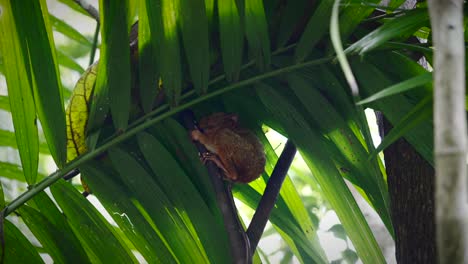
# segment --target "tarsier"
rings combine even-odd
[[[214,162],[223,173],[226,179],[233,182],[248,183],[258,178],[264,171],[266,159],[263,146],[258,138],[249,130],[239,126],[238,117],[236,114],[216,113],[209,116],[202,118],[199,123],[199,129],[191,131],[191,139],[199,142],[205,146],[210,153],[202,153],[202,159],[204,162],[209,160]]]

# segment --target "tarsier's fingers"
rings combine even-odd
[[[203,164],[207,164],[205,163],[209,160],[211,160],[210,157],[216,155],[214,154],[209,152],[205,152],[203,153],[199,153],[200,159],[200,160]]]
[[[222,170],[224,174],[227,174],[227,171],[225,167],[217,155],[214,154],[209,152],[206,152],[202,154],[202,160],[205,164],[207,161],[211,161],[214,162],[216,166]]]
[[[204,157],[203,153],[198,153],[199,157],[199,158],[203,165],[204,164],[205,166],[206,162],[206,161]]]
[[[235,169],[231,166],[228,168],[225,166],[217,155],[209,152],[206,152],[202,154],[202,160],[205,164],[208,160],[214,162],[217,167],[222,171],[226,179],[234,181],[238,179]],[[233,164],[229,164],[227,165],[231,165]]]

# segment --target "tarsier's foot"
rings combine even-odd
[[[216,154],[210,152],[206,152],[201,154],[201,159],[204,164],[206,164],[207,161],[211,161],[214,162],[217,167],[223,172],[224,178],[225,179],[230,181],[234,181],[238,178],[234,175],[231,175],[227,170],[225,166],[224,166],[219,158]]]
[[[215,154],[209,152],[206,152],[198,154],[200,155],[200,159],[202,163],[206,165],[206,163],[207,161],[215,159]]]
[[[215,159],[217,158],[215,154],[209,152],[205,152],[203,153],[199,153],[199,157],[201,162],[205,165],[206,165],[207,161],[211,161],[210,160],[214,162],[214,158]]]
[[[216,154],[209,152],[204,152],[206,153],[202,153],[201,158],[203,163],[206,164],[207,161],[211,161],[215,163],[215,165],[221,169],[225,174],[226,172],[226,170],[224,166],[219,158]]]

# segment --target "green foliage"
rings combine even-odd
[[[156,95],[160,92],[159,87],[159,81],[160,75],[158,72],[155,58],[156,50],[155,37],[155,33],[151,31],[149,17],[146,7],[147,3],[146,0],[140,0],[139,4],[141,9],[138,25],[138,48],[139,60],[138,60],[140,88],[140,99],[142,108],[145,113],[150,112],[153,108]]]
[[[430,33],[427,9],[418,9],[402,12],[393,9],[402,1],[392,1],[386,13],[376,10],[375,1],[362,2],[350,1],[291,1],[198,0],[194,1],[146,0],[125,2],[129,10],[109,0],[100,0],[101,53],[96,78],[83,78],[89,93],[85,96],[82,85],[72,93],[71,102],[82,102],[77,106],[69,107],[67,114],[73,115],[81,136],[69,141],[68,149],[82,145],[84,153],[75,153],[66,164],[65,115],[63,110],[64,76],[59,76],[58,65],[83,73],[82,60],[94,48],[88,38],[68,22],[50,15],[44,0],[25,6],[10,0],[0,0],[0,44],[2,60],[2,73],[6,79],[9,95],[0,97],[0,109],[13,117],[14,131],[0,130],[0,147],[12,148],[20,153],[21,167],[8,160],[0,160],[0,176],[33,185],[38,177],[38,153],[52,156],[60,169],[5,206],[7,213],[16,212],[42,246],[39,250],[10,219],[5,220],[6,263],[41,262],[39,252],[48,254],[55,262],[139,262],[133,251],[150,263],[227,263],[232,257],[228,237],[207,170],[198,159],[197,152],[179,118],[179,112],[190,108],[198,118],[215,111],[237,112],[243,125],[256,133],[265,147],[267,162],[264,175],[249,185],[234,185],[233,194],[244,205],[255,210],[278,158],[274,143],[266,138],[261,128],[266,125],[294,142],[305,161],[304,172],[294,167],[289,174],[303,173],[301,177],[287,177],[269,220],[275,231],[266,231],[264,237],[277,232],[284,240],[282,264],[296,258],[302,263],[328,263],[328,258],[317,236],[319,214],[311,211],[318,203],[301,192],[300,186],[311,188],[325,199],[338,216],[341,224],[331,230],[340,238],[352,240],[356,253],[347,247],[340,259],[354,264],[359,257],[364,263],[384,263],[382,253],[345,180],[354,185],[382,219],[389,232],[393,236],[385,169],[375,154],[399,138],[404,136],[428,162],[433,163],[431,74],[411,59],[423,53],[431,63],[432,51],[423,45],[407,42],[414,36],[422,36],[420,29]],[[375,151],[361,104],[383,112],[395,128]],[[99,210],[71,184],[58,179],[77,168],[85,182],[104,208]],[[139,39],[129,48],[129,28],[136,15],[138,21]],[[357,107],[346,82],[354,79],[362,100]],[[67,44],[55,45],[51,29],[66,36]],[[346,79],[336,63],[337,52],[343,65],[350,61]],[[70,9],[87,14],[75,1],[62,0]],[[56,205],[42,189],[51,188]],[[373,12],[380,12],[384,19],[368,17]],[[268,255],[260,249],[256,251],[264,258]],[[37,116],[43,129],[37,130]],[[74,128],[68,121],[70,136]]]
[[[301,113],[294,109],[293,105],[287,98],[280,95],[271,87],[264,85],[259,85],[257,91],[264,105],[283,126],[287,134],[297,146],[314,176],[318,181],[322,189],[325,196],[337,213],[344,226],[347,230],[359,253],[363,261],[367,263],[383,263],[384,259],[361,212],[334,163],[330,154],[324,151],[326,147],[324,140],[317,132],[313,130]]]
[[[156,49],[156,62],[160,71],[161,78],[164,82],[164,91],[171,105],[174,106],[178,105],[182,91],[182,70],[181,59],[180,40],[178,34],[178,27],[177,23],[179,19],[179,14],[177,9],[178,5],[177,1],[166,0],[152,1],[147,0],[146,6],[149,20],[150,32],[154,37],[153,41],[154,41]]]
[[[28,79],[32,88],[37,115],[41,123],[42,130],[48,143],[50,152],[55,162],[59,168],[63,167],[66,161],[66,134],[62,90],[58,72],[58,65],[55,53],[55,48],[53,39],[45,0],[35,1],[27,9],[18,2],[13,2],[12,7],[13,14],[19,35],[21,38],[21,47],[23,54],[28,54]]]
[[[129,249],[117,235],[111,226],[97,210],[70,184],[62,180],[51,186],[51,191],[55,199],[66,216],[69,224],[74,233],[78,238],[80,242],[87,254],[91,262],[105,262],[109,261],[116,262],[123,261],[127,263],[135,262],[134,256]]]
[[[88,127],[95,128],[102,124],[107,115],[109,107],[114,125],[117,129],[122,131],[126,129],[129,117],[131,98],[130,99],[131,91],[130,54],[128,46],[129,41],[126,9],[128,2],[124,1],[122,9],[122,3],[118,4],[113,1],[107,1],[103,0],[99,2],[100,9],[104,11],[101,12],[100,19],[102,31],[101,35],[103,44],[101,50],[101,59],[99,63],[96,85],[93,95],[96,99],[96,103],[91,104],[91,108],[88,123]]]
[[[36,112],[32,90],[29,61],[27,57],[27,53],[23,53],[28,50],[20,42],[21,37],[16,25],[11,3],[7,0],[0,2],[2,9],[2,16],[0,19],[0,41],[4,64],[10,66],[5,68],[4,74],[7,80],[9,104],[16,133],[16,140],[19,151],[25,179],[28,184],[34,184],[36,180],[38,164],[38,137],[36,116]]]
[[[244,37],[242,25],[242,18],[241,11],[235,0],[227,0],[225,1],[218,1],[219,30],[223,65],[228,80],[232,80],[236,81],[238,78],[243,56],[242,48]]]
[[[2,248],[4,256],[4,263],[44,263],[40,257],[38,252],[35,248],[14,224],[7,220],[5,220],[4,225],[4,232],[5,236],[4,238],[5,248]]]

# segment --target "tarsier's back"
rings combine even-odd
[[[238,123],[238,116],[234,114],[216,113],[202,119],[199,125],[204,137],[200,142],[206,146],[209,150],[217,155],[219,159],[228,180],[245,183],[252,181],[259,177],[264,170],[266,160],[265,157],[263,146],[257,137],[248,129],[240,127]]]

